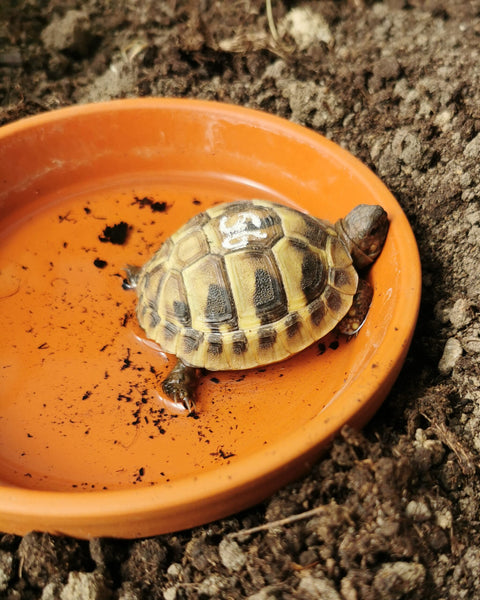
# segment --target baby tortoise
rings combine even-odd
[[[280,361],[302,350],[335,329],[348,336],[357,333],[365,320],[373,294],[372,287],[356,273],[373,263],[383,248],[389,225],[387,213],[378,205],[359,205],[344,218],[332,224],[291,208],[264,200],[250,200],[216,205],[192,218],[169,238],[143,267],[127,267],[126,287],[135,288],[138,296],[137,317],[148,337],[158,343],[165,352],[176,355],[177,363],[162,384],[163,392],[176,403],[181,403],[190,413],[195,411],[195,391],[201,368],[213,371],[245,369]]]

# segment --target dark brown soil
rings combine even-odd
[[[10,599],[177,599],[204,598],[265,600],[276,599],[372,600],[480,598],[480,487],[478,477],[480,438],[479,302],[480,294],[480,0],[327,0],[298,3],[288,0],[272,2],[281,42],[272,40],[263,0],[227,2],[176,0],[2,0],[0,10],[0,124],[70,104],[122,97],[164,95],[222,100],[271,112],[317,130],[354,153],[381,177],[402,205],[415,231],[423,262],[424,291],[419,323],[406,365],[383,408],[361,434],[346,429],[308,476],[280,491],[262,505],[228,519],[182,533],[135,541],[94,540],[86,542],[34,533],[21,538],[0,534],[0,597]],[[256,533],[242,534],[242,530],[271,523]],[[272,524],[297,514],[300,518]]]

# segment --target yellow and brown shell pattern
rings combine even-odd
[[[175,355],[188,365],[213,370],[245,369],[282,360],[302,350],[331,331],[348,311],[357,288],[358,276],[348,252],[331,224],[285,206],[262,200],[250,200],[216,205],[195,216],[169,238],[140,271],[136,288],[139,299],[137,309],[138,318],[148,337],[157,342],[165,352]]]

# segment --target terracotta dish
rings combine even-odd
[[[0,531],[22,534],[34,529],[77,536],[141,537],[188,528],[233,513],[261,501],[282,485],[306,472],[345,423],[360,427],[374,414],[391,389],[407,353],[417,317],[420,294],[420,264],[415,240],[406,218],[397,202],[373,173],[340,147],[305,128],[263,113],[223,104],[177,99],[138,99],[61,109],[0,128],[0,357]],[[333,335],[287,361],[248,371],[208,373],[199,385],[199,418],[173,411],[159,400],[158,384],[173,362],[145,339],[135,317],[136,294],[122,289],[125,264],[143,264],[167,237],[190,217],[217,202],[259,198],[285,203],[334,222],[359,203],[382,204],[392,221],[385,248],[368,275],[375,291],[370,313],[358,336],[347,342]]]

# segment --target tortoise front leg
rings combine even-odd
[[[192,415],[195,411],[195,396],[196,390],[199,380],[199,372],[197,368],[186,365],[182,360],[178,359],[176,364],[162,383],[162,388],[164,392],[174,403],[183,405],[188,411]]]
[[[358,333],[366,318],[370,307],[373,295],[373,288],[368,282],[362,279],[359,279],[357,290],[353,298],[352,305],[345,317],[340,321],[337,327],[339,332],[345,335],[350,336]]]
[[[127,265],[124,269],[126,273],[126,277],[124,280],[122,285],[123,289],[128,290],[134,289],[137,287],[137,283],[141,272],[141,267],[131,265]]]

